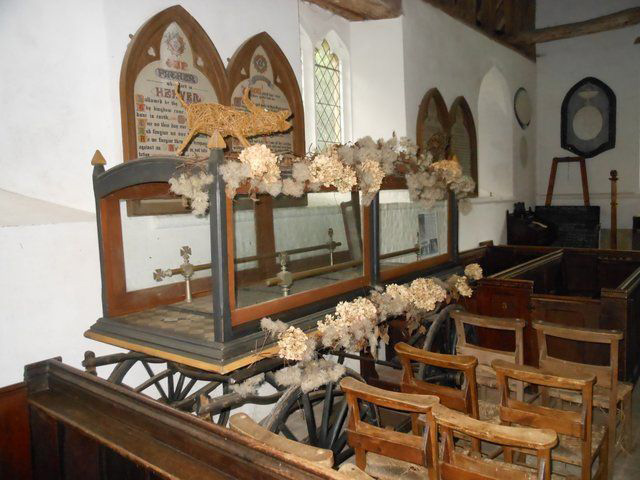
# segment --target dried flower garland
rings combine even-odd
[[[209,200],[208,187],[213,181],[213,176],[202,170],[194,174],[181,173],[179,176],[169,179],[170,190],[188,200],[193,213],[198,216],[204,216],[209,206]]]
[[[404,175],[411,200],[419,202],[427,208],[432,208],[436,202],[447,198],[449,190],[454,193],[459,202],[461,212],[466,213],[471,206],[464,199],[475,190],[475,183],[470,177],[463,175],[461,167],[455,156],[446,160],[441,140],[437,138],[429,143],[425,155],[418,155],[418,146],[406,137],[399,138],[394,134],[391,139],[374,141],[371,137],[364,137],[352,144],[330,146],[324,151],[311,153],[301,158],[293,158],[290,174],[283,171],[284,159],[276,156],[266,145],[256,144],[243,149],[237,160],[229,159],[218,168],[225,182],[227,195],[232,199],[240,187],[247,183],[251,194],[265,193],[275,196],[282,194],[300,198],[306,191],[314,192],[323,187],[332,187],[343,193],[348,192],[357,186],[363,195],[362,199],[363,205],[368,205],[380,189],[385,175]],[[172,183],[172,191],[188,198],[192,191],[188,188],[174,189]],[[182,173],[174,183],[183,184],[187,181]],[[205,199],[197,198],[198,213],[203,212],[201,204]]]
[[[261,319],[261,328],[277,340],[279,357],[297,364],[285,368],[276,373],[276,380],[282,387],[299,386],[305,392],[312,390],[330,381],[337,381],[344,373],[344,367],[324,359],[318,359],[316,347],[320,346],[334,350],[340,350],[356,352],[369,347],[374,356],[380,339],[386,343],[388,339],[386,321],[390,318],[405,314],[407,321],[407,329],[412,332],[419,328],[426,330],[419,322],[420,315],[431,314],[440,307],[462,296],[470,297],[473,292],[466,276],[453,275],[445,282],[432,278],[419,278],[407,285],[390,284],[382,291],[373,290],[368,298],[359,297],[351,301],[338,303],[334,313],[317,322],[317,334],[308,336],[299,328],[266,318]],[[470,264],[465,268],[465,272],[473,281],[482,278],[482,268],[477,264]]]

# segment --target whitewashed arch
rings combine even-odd
[[[512,110],[512,96],[507,82],[504,76],[497,67],[493,66],[485,75],[480,85],[478,107],[478,164],[479,196],[491,196],[505,198],[512,197],[514,193],[514,120]]]
[[[301,57],[302,61],[303,96],[305,123],[305,134],[307,149],[316,146],[314,81],[314,49],[326,40],[330,47],[331,51],[337,55],[340,62],[341,78],[342,122],[342,142],[352,141],[351,81],[351,66],[349,50],[338,34],[333,30],[326,31],[323,35],[317,34],[318,38],[312,38],[301,25],[300,30]]]

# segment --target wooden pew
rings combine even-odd
[[[56,359],[26,366],[25,372],[30,420],[34,478],[99,480],[105,478],[126,478],[132,480],[171,478],[175,480],[201,480],[226,478],[245,479],[346,480],[344,475],[328,467],[316,464],[244,435],[177,410],[120,386],[112,384],[63,364]]]

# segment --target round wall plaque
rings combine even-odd
[[[514,110],[516,118],[520,126],[523,130],[527,128],[531,122],[532,112],[530,98],[526,89],[520,87],[516,92],[514,98]]]

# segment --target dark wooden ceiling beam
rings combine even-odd
[[[509,38],[512,43],[523,45],[529,45],[553,41],[622,28],[640,23],[640,7],[634,7],[611,14],[576,23],[566,24],[549,27],[526,32],[522,32]]]
[[[373,20],[393,18],[398,17],[402,12],[402,7],[401,0],[304,0],[321,7],[345,18],[349,20]]]
[[[442,11],[465,24],[476,31],[488,37],[498,43],[526,57],[531,60],[535,60],[535,48],[524,45],[516,45],[506,40],[507,36],[502,33],[506,31],[518,31],[513,24],[501,26],[502,34],[498,34],[495,30],[496,22],[496,7],[503,7],[501,13],[506,23],[510,18],[513,22],[518,21],[518,25],[526,23],[529,28],[534,25],[535,9],[535,2],[531,0],[505,0],[501,6],[499,0],[488,0],[480,2],[473,0],[422,0],[425,2]],[[514,5],[507,7],[507,3]],[[510,12],[508,18],[506,11]]]

